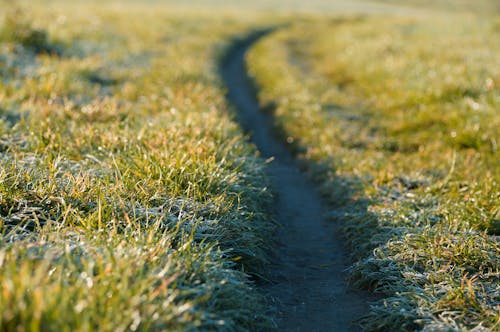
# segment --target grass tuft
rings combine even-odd
[[[3,23],[0,29],[0,40],[4,42],[8,42],[17,44],[26,48],[37,54],[62,55],[62,49],[60,45],[50,41],[47,31],[43,29],[34,27],[30,21],[30,17],[24,9],[14,4],[9,4],[6,10],[6,13],[3,18]]]

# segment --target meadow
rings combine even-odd
[[[232,120],[216,72],[216,59],[234,33],[248,30],[248,23],[233,19],[172,12],[162,7],[101,5],[58,4],[21,9],[3,4],[6,14],[3,25],[0,55],[1,154],[0,187],[0,331],[64,331],[187,330],[194,329],[241,330],[268,326],[261,300],[247,274],[258,274],[265,261],[271,223],[267,212],[269,195],[256,152]]]
[[[351,287],[374,292],[379,299],[359,322],[364,330],[500,330],[500,75],[500,23],[496,0],[471,2],[382,0],[353,2],[314,0],[309,3],[294,1],[193,1],[186,3],[167,1],[47,1],[0,3],[0,331],[193,331],[264,331],[276,329],[273,306],[258,284],[269,279],[275,245],[274,191],[265,172],[269,160],[264,160],[235,119],[237,112],[228,102],[218,66],[235,40],[260,29],[279,26],[252,46],[246,61],[263,111],[273,115],[276,132],[319,188],[328,205],[327,218],[341,225],[352,265],[349,269]]]
[[[431,15],[410,17],[389,17],[347,16],[328,19],[310,19],[298,22],[264,39],[253,48],[248,57],[249,70],[258,88],[262,108],[272,112],[283,139],[300,158],[331,204],[331,219],[342,224],[356,262],[351,269],[352,283],[381,293],[382,299],[375,303],[362,325],[368,330],[465,330],[475,328],[497,331],[500,327],[499,300],[500,270],[500,152],[498,148],[500,120],[500,67],[497,59],[500,49],[500,32],[496,15],[486,17],[457,12],[453,14],[435,12]]]

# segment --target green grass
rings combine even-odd
[[[17,12],[3,19],[3,37],[0,49],[0,247],[0,331],[28,331],[223,330],[263,329],[270,326],[263,300],[256,291],[248,275],[262,273],[272,224],[268,215],[269,195],[262,162],[239,128],[232,121],[216,71],[217,60],[234,33],[249,30],[249,24],[224,15],[179,13],[166,7],[99,5],[97,11],[94,5],[48,4],[43,6],[32,5],[26,13]],[[64,48],[62,57],[39,49],[39,43],[24,38],[37,30],[43,35],[41,46],[58,39]],[[29,20],[15,20],[24,14]]]
[[[409,6],[414,6],[417,8],[424,8],[441,10],[444,12],[470,12],[479,13],[483,15],[486,14],[498,15],[500,12],[500,3],[492,0],[477,0],[473,1],[463,0],[410,0],[403,3]],[[390,4],[402,4],[401,0],[377,0],[378,2]]]
[[[7,3],[3,5],[5,10],[2,27],[0,30],[0,41],[17,44],[30,50],[37,54],[45,53],[48,54],[60,54],[61,50],[57,44],[49,40],[47,33],[44,29],[35,28],[30,21],[30,18],[22,8],[16,5],[8,5]]]
[[[263,39],[249,54],[248,65],[258,87],[262,107],[274,111],[278,130],[317,181],[331,206],[330,217],[342,225],[355,262],[351,270],[352,284],[377,291],[383,297],[362,322],[366,330],[500,330],[500,249],[498,243],[500,232],[500,134],[500,73],[496,54],[500,53],[500,25],[495,1],[457,2],[451,9],[448,1],[391,2],[394,6],[336,1],[294,2],[295,11],[321,12],[325,15],[289,16],[277,13],[291,10],[280,2],[193,2],[189,4],[85,1],[65,2],[54,0],[21,6],[21,11],[4,2],[0,6],[0,331],[267,330],[273,326],[265,300],[256,290],[251,277],[264,274],[273,226],[269,215],[271,200],[261,158],[233,120],[216,67],[229,42],[239,35],[287,20],[293,23]],[[481,17],[468,13],[446,15],[443,11],[490,13]],[[412,6],[426,9],[408,18]],[[365,15],[339,17],[338,12],[354,12]],[[387,12],[396,13],[397,17],[365,14]]]
[[[500,248],[498,244],[500,212],[500,133],[500,74],[497,56],[500,52],[500,32],[497,17],[434,14],[423,17],[375,17],[363,16],[327,19],[311,18],[296,21],[291,27],[277,32],[261,41],[251,52],[247,60],[250,71],[260,91],[259,97],[264,109],[272,109],[278,130],[321,185],[322,191],[331,204],[331,218],[342,224],[356,263],[351,270],[353,284],[375,290],[384,297],[372,307],[371,314],[362,321],[367,330],[435,330],[500,329]]]

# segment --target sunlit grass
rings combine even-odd
[[[176,13],[164,7],[100,5],[80,5],[42,6],[34,5],[3,20],[4,33],[0,50],[0,330],[85,331],[166,330],[230,330],[261,329],[270,325],[263,303],[246,273],[258,274],[266,260],[270,222],[267,183],[262,171],[263,164],[231,118],[216,71],[217,58],[235,33],[248,30],[249,24],[221,15]],[[62,50],[56,54],[38,48],[56,39]],[[34,42],[26,36],[35,31],[43,38]]]
[[[500,249],[498,244],[500,209],[500,152],[498,147],[500,122],[500,68],[497,61],[500,48],[500,32],[497,19],[463,15],[447,16],[435,14],[427,18],[360,17],[325,20],[311,19],[297,22],[290,28],[279,31],[260,42],[249,54],[248,66],[260,91],[259,96],[264,108],[273,110],[278,128],[292,148],[304,159],[312,174],[322,185],[322,191],[332,204],[331,216],[343,225],[357,263],[352,270],[353,282],[382,292],[384,299],[376,303],[364,324],[367,329],[404,330],[457,330],[478,327],[496,330],[500,327],[499,294]]]
[[[474,1],[464,0],[408,0],[403,3],[408,6],[413,6],[417,8],[422,8],[442,10],[444,12],[468,12],[479,13],[482,15],[496,15],[500,14],[500,3],[493,0],[478,0]],[[390,4],[402,4],[402,0],[375,0],[379,2]]]
[[[219,1],[215,11],[168,6],[158,2],[42,2],[25,6],[24,12],[1,3],[0,63],[0,330],[105,331],[144,330],[258,330],[270,328],[268,311],[247,275],[262,273],[272,227],[268,213],[271,201],[261,159],[231,118],[216,66],[230,39],[262,25],[273,26],[286,16],[239,13],[235,6],[227,13]],[[363,323],[367,329],[444,330],[482,328],[499,329],[500,193],[499,81],[500,26],[494,1],[479,1],[477,8],[461,1],[457,11],[493,8],[483,19],[472,15],[399,17],[295,18],[252,50],[247,63],[260,89],[259,96],[264,108],[273,110],[283,138],[308,166],[332,206],[331,217],[342,223],[356,263],[351,272],[353,283],[382,292],[383,296]],[[329,2],[330,7],[318,2],[315,8],[378,11],[386,7],[345,6],[340,2]],[[280,6],[261,1],[262,9]],[[447,9],[444,1],[432,4]]]

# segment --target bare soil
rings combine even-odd
[[[227,97],[237,110],[239,121],[245,130],[251,133],[251,137],[264,158],[275,158],[266,169],[272,181],[273,190],[276,194],[275,216],[280,226],[277,232],[277,245],[273,254],[272,270],[269,274],[271,281],[260,286],[261,290],[273,307],[269,309],[275,313],[275,319],[278,329],[284,331],[355,331],[360,330],[355,321],[367,313],[370,296],[366,293],[350,289],[346,280],[346,269],[349,265],[348,254],[343,244],[338,225],[324,217],[325,208],[317,188],[300,169],[295,159],[274,131],[272,115],[260,110],[253,85],[247,74],[245,63],[245,54],[252,44],[269,31],[261,31],[250,35],[246,39],[235,42],[221,63],[220,72],[228,90]]]

